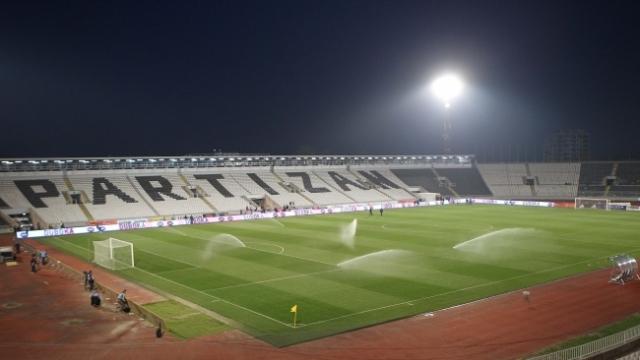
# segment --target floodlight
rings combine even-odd
[[[431,87],[431,91],[439,100],[443,102],[446,108],[449,108],[451,105],[451,101],[461,95],[464,88],[464,84],[461,78],[455,74],[451,73],[447,73],[437,78],[432,82]]]

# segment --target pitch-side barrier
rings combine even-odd
[[[230,222],[265,219],[271,219],[301,216],[344,213],[366,211],[371,207],[375,210],[384,209],[392,209],[447,205],[452,204],[487,204],[513,206],[553,207],[554,202],[519,201],[463,198],[450,201],[412,202],[400,202],[362,203],[338,205],[319,208],[307,208],[284,211],[255,212],[246,214],[219,216],[189,216],[181,218],[156,220],[147,219],[121,220],[111,224],[62,228],[24,231],[18,231],[16,236],[20,239],[59,236],[103,232],[179,226],[185,225]]]

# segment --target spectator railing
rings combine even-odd
[[[536,356],[528,358],[528,360],[563,360],[586,359],[594,356],[617,348],[625,344],[635,340],[640,339],[640,325],[639,325],[617,333],[584,344],[569,348],[546,354]]]

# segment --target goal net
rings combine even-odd
[[[131,268],[135,266],[134,262],[133,243],[128,242],[113,238],[110,238],[105,240],[93,242],[94,252],[94,263],[106,268],[113,270],[121,270]]]
[[[596,209],[609,210],[609,200],[601,198],[575,198],[575,209]]]

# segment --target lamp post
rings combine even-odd
[[[464,84],[460,77],[452,73],[447,73],[436,78],[431,85],[431,91],[436,98],[442,102],[445,108],[445,114],[443,124],[443,132],[442,136],[443,142],[443,148],[444,154],[451,154],[451,135],[452,125],[450,119],[450,114],[452,101],[461,95],[464,88]]]

